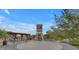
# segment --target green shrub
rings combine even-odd
[[[79,41],[70,41],[69,44],[75,46],[79,46]]]

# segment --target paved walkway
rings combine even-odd
[[[7,46],[2,46],[4,47],[0,48],[0,50],[17,50],[16,46],[20,44],[24,43],[26,42],[20,41],[18,42],[8,42]]]
[[[54,42],[46,41],[30,41],[26,42],[21,41],[13,43],[12,42],[8,42],[8,45],[1,48],[0,49],[1,50],[77,50],[77,48],[73,46],[63,43]]]

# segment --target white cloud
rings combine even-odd
[[[17,32],[22,33],[26,33],[35,34],[36,29],[36,25],[32,24],[22,23],[17,22],[13,24],[9,24],[7,23],[4,25],[2,25],[2,28],[8,31]]]
[[[47,24],[43,24],[43,28],[46,29],[50,29],[52,25],[52,23],[45,23]]]
[[[18,32],[23,33],[28,33],[35,34],[36,32],[36,24],[32,24],[19,22],[12,23],[14,22],[10,21],[4,17],[0,16],[0,28],[4,29],[8,31]],[[52,23],[46,23],[44,24],[43,25],[43,30],[50,29],[50,26],[52,26]],[[45,33],[45,32],[46,31],[42,32]],[[1,24],[1,22],[2,22],[2,23]]]
[[[28,33],[35,34],[36,32],[36,24],[31,24],[19,22],[14,23],[16,24],[8,24],[8,27],[6,24],[7,27],[4,28],[7,29],[9,31],[17,32],[24,33]],[[52,23],[45,23],[47,24],[43,24],[43,30],[48,29],[50,29],[50,26],[52,26]],[[43,33],[45,34],[45,30]]]
[[[2,16],[0,16],[0,22],[4,20],[4,17]]]
[[[35,34],[36,32],[36,24],[31,24],[27,23],[17,22],[13,23],[13,21],[8,19],[7,17],[1,16],[0,17],[0,28],[4,29],[8,31],[18,32],[23,33],[28,33]],[[46,23],[44,24],[43,25],[43,30],[50,29],[50,26],[52,26],[52,23]],[[4,10],[6,14],[7,12],[8,16],[10,13],[7,9],[5,10]],[[45,31],[42,32],[45,33]]]
[[[16,28],[18,28],[19,31],[22,32],[28,33],[35,34],[36,26],[35,24],[31,24],[23,23],[17,23]]]
[[[10,15],[10,13],[8,9],[5,9],[4,12],[9,15]]]
[[[19,22],[11,23],[8,21],[8,23],[6,19],[4,22],[5,23],[0,24],[0,28],[4,29],[8,31],[16,32],[25,33],[36,34],[36,24],[31,24]],[[43,24],[43,30],[50,29],[50,26],[52,26],[52,23],[45,23],[47,24]],[[45,34],[45,31],[42,32]],[[5,19],[5,18],[4,17],[4,19]],[[12,22],[12,21],[11,20],[11,22]]]
[[[1,25],[4,21],[4,17],[0,15],[0,23]]]

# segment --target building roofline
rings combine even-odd
[[[15,32],[7,31],[7,33],[11,33],[18,34],[27,35],[31,35],[26,33],[21,33]]]

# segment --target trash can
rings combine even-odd
[[[7,45],[7,41],[3,41],[3,46]]]

